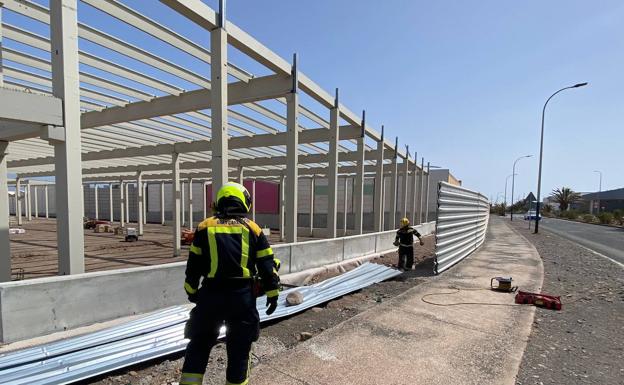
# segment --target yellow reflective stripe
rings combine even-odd
[[[201,385],[203,381],[203,374],[191,373],[181,373],[180,385]]]
[[[191,294],[195,294],[197,291],[197,289],[194,289],[189,283],[185,282],[184,284],[184,288],[187,293]]]
[[[274,289],[276,290],[271,290],[266,292],[267,297],[271,298],[279,295],[279,289]]]
[[[270,246],[268,248],[257,251],[257,258],[260,258],[274,254]]]
[[[248,385],[249,383],[249,379],[244,380],[243,382],[239,383],[235,383],[227,381],[226,380],[226,385]]]
[[[201,248],[192,244],[191,244],[190,248],[190,252],[194,253],[194,254],[202,256],[201,255],[203,254]]]
[[[210,270],[207,278],[214,278],[218,267],[218,255],[216,239],[216,227],[208,227],[208,237],[211,261],[210,265]]]
[[[241,246],[241,260],[240,264],[242,269],[243,278],[248,278],[251,276],[248,268],[247,267],[249,255],[249,231],[246,227],[242,227]]]

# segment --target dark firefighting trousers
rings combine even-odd
[[[403,268],[407,270],[411,270],[414,262],[414,250],[413,246],[399,246],[398,254],[399,256],[398,267]]]
[[[226,325],[226,338],[227,360],[226,379],[228,384],[247,384],[250,368],[250,353],[252,345],[259,337],[259,315],[256,308],[256,302],[250,279],[235,284],[225,285],[204,286],[199,290],[198,303],[191,311],[189,320],[185,329],[185,337],[191,339],[186,350],[184,365],[182,369],[183,373],[201,374],[205,372],[211,349],[216,344],[221,326]]]

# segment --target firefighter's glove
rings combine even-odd
[[[419,239],[421,247],[422,245],[423,247],[425,243],[423,239]]]
[[[269,315],[274,314],[272,313],[276,310],[278,303],[278,296],[275,296],[271,297],[267,297],[267,301],[266,305],[267,307],[266,314]]]
[[[394,241],[393,244],[395,246],[399,246],[399,241]]]
[[[198,292],[191,294],[187,294],[188,298],[188,301],[192,303],[197,303],[199,298],[198,297]]]

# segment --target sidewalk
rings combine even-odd
[[[421,299],[424,294],[454,291],[449,287],[468,288],[488,288],[491,276],[512,275],[515,284],[528,291],[539,291],[543,277],[543,271],[540,257],[534,247],[497,218],[492,218],[487,240],[482,249],[440,276],[428,278],[428,281],[381,305],[363,313],[299,345],[296,349],[277,356],[253,369],[250,379],[254,385],[333,384],[373,385],[380,384],[408,385],[415,384],[513,384],[533,322],[534,308],[529,306],[492,306],[476,305],[438,306],[424,303]],[[513,304],[513,295],[482,290],[472,290],[449,295],[429,296],[427,300],[440,303],[475,302]]]

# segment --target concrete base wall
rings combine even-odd
[[[4,283],[0,283],[0,342],[5,343],[34,337],[130,315],[140,314],[170,306],[186,303],[186,296],[183,289],[185,262],[164,265],[54,277]],[[326,240],[321,240],[292,244],[277,245],[272,248],[282,263],[282,274],[294,273],[357,258],[379,254],[393,250],[394,230],[381,233],[373,233]],[[424,235],[433,233],[435,222],[415,226]]]

